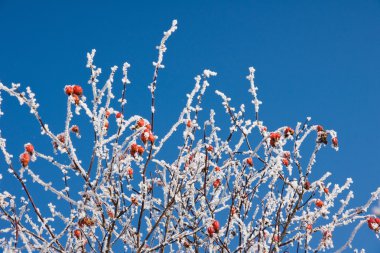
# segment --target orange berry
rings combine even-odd
[[[138,146],[138,150],[137,150],[140,156],[141,155],[144,153],[144,148],[142,146]]]
[[[153,143],[155,141],[155,137],[150,131],[149,136],[148,138],[151,143]]]
[[[20,161],[23,167],[27,167],[30,161],[30,157],[29,153],[26,152],[20,155]]]
[[[251,157],[250,157],[246,159],[246,163],[251,167],[253,166],[253,161]]]
[[[209,227],[208,227],[207,231],[210,237],[212,237],[215,232],[215,229],[211,226]]]
[[[30,143],[28,143],[24,145],[26,152],[30,153],[28,154],[33,154],[34,152],[34,148],[32,144]]]
[[[139,127],[143,127],[145,124],[145,122],[143,118],[140,118],[137,122],[137,126]]]
[[[270,145],[273,147],[275,147],[278,141],[281,137],[280,133],[274,132],[273,131],[270,135]]]
[[[375,218],[371,217],[367,219],[368,227],[372,230],[374,230],[374,228],[373,224],[377,223],[375,222]]]
[[[117,119],[122,117],[122,113],[120,112],[119,111],[116,115],[116,117]]]
[[[319,199],[317,201],[316,199],[315,205],[320,208],[324,205],[323,201]]]
[[[82,87],[78,85],[74,85],[73,88],[73,93],[78,96],[82,96],[83,92],[83,91]]]
[[[186,126],[190,128],[192,124],[191,125],[191,120],[188,120]]]
[[[285,137],[288,137],[290,135],[294,135],[294,130],[292,128],[288,127],[287,127],[284,132]]]
[[[213,228],[214,228],[215,232],[218,232],[220,228],[220,225],[218,221],[216,220],[214,220],[212,224]]]
[[[64,88],[65,93],[69,96],[73,93],[73,87],[70,85],[66,85]]]
[[[220,183],[220,179],[216,179],[213,183],[214,188],[218,188],[219,187],[221,182]]]
[[[323,126],[319,125],[317,127],[317,131],[320,132],[320,131],[324,131],[324,130]]]
[[[131,146],[131,151],[136,152],[138,151],[138,147],[140,147],[135,143],[134,142]]]
[[[79,96],[75,94],[72,94],[72,96],[76,105],[79,105],[80,101]]]
[[[104,127],[107,131],[109,128],[109,123],[106,119],[104,123]]]
[[[81,237],[81,231],[79,229],[75,229],[77,230],[74,230],[74,236],[78,239],[82,238]]]
[[[75,133],[79,133],[79,127],[76,125],[75,125],[71,127],[71,131]]]
[[[133,169],[129,167],[127,171],[128,174],[132,179],[133,175]]]
[[[63,133],[62,133],[57,136],[57,137],[60,142],[63,143],[65,142],[65,137]]]
[[[150,134],[149,135],[149,130],[145,131],[141,134],[140,138],[141,140],[144,144],[145,144],[149,138]]]

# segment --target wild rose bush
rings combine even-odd
[[[28,86],[25,93],[17,83],[9,87],[0,82],[0,103],[4,94],[9,95],[28,107],[40,126],[45,139],[49,140],[45,146],[37,146],[32,143],[26,143],[20,156],[9,153],[6,147],[6,139],[0,135],[0,147],[8,166],[9,178],[23,189],[22,197],[9,190],[0,192],[1,225],[0,230],[0,247],[5,252],[119,252],[123,249],[128,252],[207,251],[236,252],[294,252],[299,250],[314,252],[329,250],[336,246],[339,253],[352,243],[356,233],[362,225],[367,224],[370,233],[378,236],[380,219],[366,211],[379,196],[380,189],[376,190],[362,206],[354,208],[348,206],[354,192],[350,191],[351,179],[340,185],[327,181],[331,173],[327,172],[319,179],[311,175],[319,149],[330,146],[338,151],[338,138],[336,132],[310,123],[310,118],[294,127],[286,126],[272,130],[259,120],[259,101],[254,80],[254,67],[249,68],[248,82],[255,115],[250,119],[246,113],[244,105],[234,108],[230,99],[220,91],[215,91],[220,98],[230,125],[227,136],[222,136],[215,118],[215,111],[211,109],[207,121],[201,121],[202,103],[209,81],[216,73],[206,69],[202,75],[196,76],[194,88],[187,96],[187,102],[177,120],[163,137],[155,135],[155,106],[158,71],[164,67],[163,60],[167,40],[177,28],[175,20],[170,29],[165,33],[158,48],[158,59],[154,64],[153,82],[148,86],[151,93],[151,116],[148,120],[125,110],[129,63],[123,64],[122,97],[117,100],[112,92],[116,67],[112,67],[108,80],[101,86],[98,79],[102,71],[94,65],[95,50],[87,54],[87,67],[92,72],[87,85],[65,85],[63,95],[67,97],[67,111],[65,124],[61,133],[53,133],[39,113],[35,95]],[[59,182],[49,183],[34,165],[36,160],[45,160],[52,169],[61,173],[64,185]],[[160,159],[161,152],[170,138],[182,134],[183,141],[178,145],[178,153],[173,152],[169,161]],[[91,157],[79,158],[75,144],[81,141],[80,134],[94,135],[94,143],[86,143],[92,150]],[[335,229],[353,223],[357,224],[345,245],[334,245]],[[81,133],[82,126],[71,123],[75,117],[87,117],[94,132]],[[308,158],[301,157],[301,148],[307,139],[312,140],[314,148]],[[36,200],[44,191],[51,194],[47,206],[36,206]],[[80,192],[75,192],[71,189],[82,185]],[[37,190],[29,188],[34,183],[40,186]],[[92,94],[91,102],[85,99]]]

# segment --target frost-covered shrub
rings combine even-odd
[[[349,178],[341,185],[329,182],[330,171],[319,178],[311,177],[317,154],[321,148],[330,146],[338,151],[338,138],[336,132],[317,125],[312,125],[310,117],[303,123],[271,129],[258,119],[260,103],[254,80],[255,69],[251,66],[247,77],[254,110],[254,118],[249,119],[243,104],[237,109],[231,105],[231,99],[219,90],[214,91],[220,98],[229,122],[228,135],[222,136],[215,118],[215,111],[211,109],[207,121],[201,121],[202,103],[209,81],[217,73],[205,69],[201,75],[196,76],[194,88],[187,96],[187,101],[177,120],[164,136],[155,136],[155,94],[159,69],[164,68],[163,61],[167,40],[178,27],[175,20],[170,29],[165,33],[158,48],[158,59],[154,64],[154,76],[149,88],[151,95],[151,117],[147,119],[126,111],[126,89],[130,82],[128,78],[129,63],[124,63],[122,70],[122,97],[116,100],[112,92],[116,67],[112,67],[108,80],[101,86],[98,79],[103,71],[94,65],[95,50],[87,54],[87,67],[92,72],[87,85],[66,85],[62,96],[67,96],[67,111],[65,124],[61,133],[54,133],[40,116],[35,95],[28,86],[25,93],[17,83],[8,87],[0,82],[0,103],[4,94],[8,94],[30,109],[51,145],[35,146],[31,143],[26,143],[20,156],[13,156],[7,151],[5,138],[0,135],[0,148],[6,162],[11,179],[23,189],[22,197],[12,192],[13,188],[0,192],[0,209],[2,224],[0,228],[0,248],[7,252],[122,252],[122,250],[136,252],[218,251],[223,252],[282,252],[300,249],[312,252],[329,250],[334,247],[335,228],[353,223],[357,224],[347,242],[338,251],[342,251],[351,244],[357,231],[364,223],[378,236],[380,219],[367,213],[368,208],[379,197],[380,189],[376,190],[362,206],[355,208],[348,207],[354,193],[348,189],[353,181]],[[93,130],[94,142],[84,143],[93,151],[90,158],[79,158],[74,143],[79,141],[82,126],[71,123],[74,117],[87,117]],[[44,160],[63,176],[64,188],[60,182],[47,182],[33,165],[36,160]],[[160,154],[169,139],[182,131],[177,152],[172,152],[171,159],[161,160]],[[55,197],[43,207],[36,206],[36,200],[44,189]],[[314,148],[310,157],[301,158],[301,148],[307,139],[312,139]],[[34,182],[40,186],[39,190],[31,190],[30,185]],[[81,188],[79,192],[72,191],[78,184]],[[7,172],[2,170],[1,181]],[[93,98],[89,103],[85,96]]]

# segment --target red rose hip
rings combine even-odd
[[[78,85],[74,85],[73,88],[73,93],[78,96],[82,96],[83,92],[83,91],[82,87]]]
[[[25,151],[29,153],[29,154],[33,154],[34,152],[34,148],[32,144],[30,143],[26,143],[24,147],[25,147]]]

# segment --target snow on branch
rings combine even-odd
[[[90,71],[88,85],[66,84],[58,100],[66,101],[66,113],[61,133],[54,133],[39,113],[40,106],[30,87],[22,90],[20,84],[0,85],[0,106],[9,96],[27,107],[40,128],[42,137],[34,143],[19,144],[19,149],[12,150],[15,144],[7,145],[5,136],[7,125],[2,125],[0,131],[0,152],[6,165],[0,166],[0,181],[5,183],[0,192],[0,248],[5,252],[130,252],[280,252],[301,250],[305,252],[332,251],[340,252],[355,245],[355,235],[367,223],[366,234],[379,238],[380,228],[379,207],[370,208],[380,197],[380,187],[360,206],[352,206],[353,192],[350,188],[353,183],[351,177],[342,182],[331,181],[331,172],[325,172],[320,178],[313,175],[320,149],[331,147],[338,151],[338,136],[335,131],[310,122],[310,117],[303,123],[297,123],[295,129],[285,125],[271,131],[258,117],[261,102],[258,98],[253,66],[248,69],[249,92],[252,96],[255,113],[253,117],[247,114],[244,104],[235,105],[232,99],[220,90],[214,92],[222,99],[218,104],[210,100],[206,92],[216,72],[206,69],[195,78],[195,83],[178,117],[172,120],[169,129],[161,129],[155,117],[167,117],[164,112],[155,112],[155,94],[159,69],[164,68],[163,61],[167,40],[178,29],[175,19],[157,46],[159,56],[154,64],[153,80],[148,88],[151,94],[150,107],[151,118],[143,118],[144,112],[132,112],[126,108],[129,64],[125,62],[121,68],[122,80],[116,80],[117,66],[112,67],[104,83],[100,84],[101,69],[94,65],[95,49],[87,54],[87,67]],[[355,224],[352,233],[343,245],[336,245],[337,228]],[[226,110],[225,122],[216,117],[217,107]],[[113,92],[116,86],[122,89],[121,98],[116,98]],[[202,102],[213,106],[209,112],[204,112]],[[308,157],[301,157],[301,148],[311,151]],[[8,112],[1,108],[0,115]],[[163,135],[156,135],[158,128]],[[321,164],[324,168],[332,164]]]

